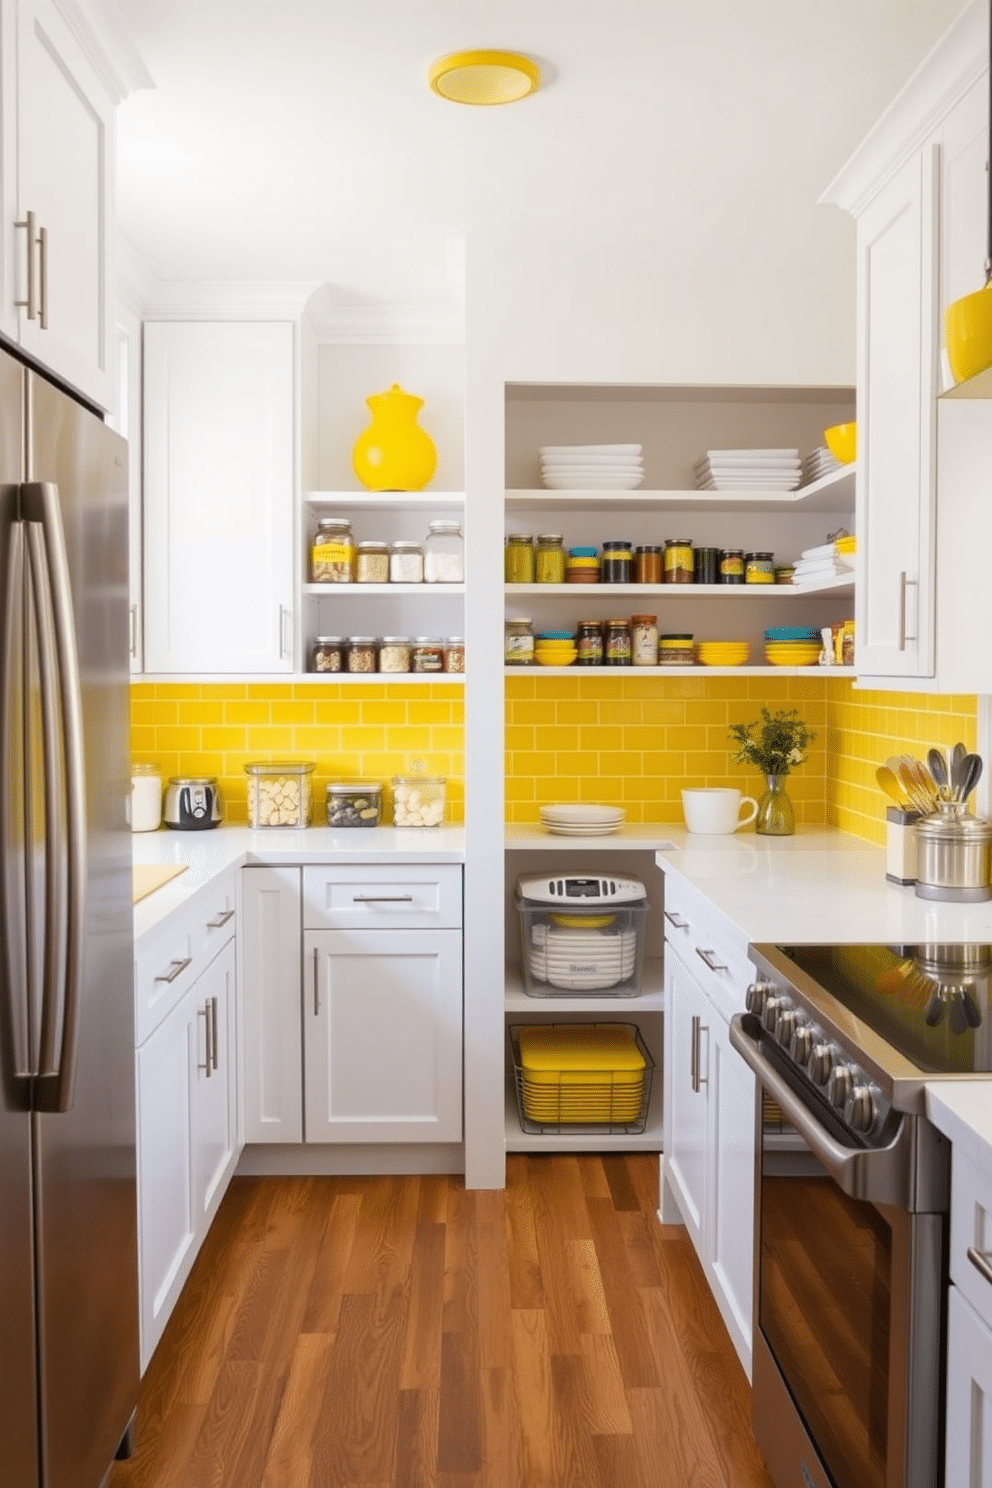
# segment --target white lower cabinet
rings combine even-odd
[[[992,1328],[974,1310],[955,1285],[949,1288],[948,1321],[946,1488],[992,1488]]]
[[[142,1370],[147,1366],[237,1162],[237,1084],[236,1073],[235,944],[233,934],[136,1052],[141,1352]]]
[[[243,869],[243,983],[246,1141],[272,1144],[458,1142],[462,1132],[462,905],[460,865],[391,864],[278,867],[251,866]]]
[[[729,1044],[728,1018],[744,1006],[744,989],[751,978],[744,943],[735,944],[725,927],[716,923],[702,900],[665,875],[666,949],[665,981],[666,993],[664,1080],[664,1181],[686,1225],[731,1338],[749,1378],[751,1368],[755,1123],[755,1083],[753,1075]]]

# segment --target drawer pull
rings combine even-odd
[[[356,895],[353,896],[353,902],[358,903],[413,903],[413,897],[411,894],[387,896]]]
[[[711,950],[695,947],[696,953],[708,968],[713,972],[726,971],[729,969],[726,965],[717,961],[715,952]]]
[[[212,1067],[214,1071],[218,1071],[218,999],[216,995],[211,997],[210,1002],[212,1037]]]
[[[205,1063],[198,1066],[204,1072],[207,1079],[211,1078],[213,1071],[216,1066],[213,1051],[213,1031],[211,1017],[211,1007],[209,998],[200,1011],[199,1015],[204,1017],[205,1023]]]
[[[968,1260],[986,1281],[992,1284],[992,1252],[983,1252],[974,1247],[968,1247],[967,1252]]]
[[[166,973],[156,975],[155,981],[170,983],[176,980],[181,974],[191,963],[193,957],[188,957],[182,959],[171,961],[170,968]]]
[[[207,928],[219,928],[226,924],[235,914],[235,910],[229,909],[218,913],[215,917],[207,922]]]
[[[677,929],[687,929],[691,928],[691,923],[674,912],[664,911],[664,917]]]
[[[320,1010],[319,985],[319,950],[315,947],[313,951],[313,1011],[315,1017],[319,1016]]]

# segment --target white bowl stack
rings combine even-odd
[[[545,488],[559,490],[629,490],[641,485],[644,475],[642,445],[631,443],[541,447],[539,451],[543,484]]]
[[[537,980],[558,988],[582,992],[607,989],[632,978],[637,962],[637,929],[633,926],[615,924],[600,928],[569,927],[539,923],[532,926],[529,953],[531,975]]]
[[[719,449],[706,451],[705,455],[695,466],[696,488],[702,490],[744,490],[791,491],[799,486],[802,469],[798,449],[782,448],[764,449]]]
[[[550,834],[570,836],[601,836],[616,833],[623,827],[625,820],[625,809],[610,806],[557,804],[539,807],[542,825]]]

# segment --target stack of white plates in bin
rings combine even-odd
[[[596,836],[613,834],[621,829],[625,821],[625,809],[610,806],[573,804],[546,805],[539,808],[542,825],[550,834],[572,836]]]
[[[548,489],[563,490],[599,489],[628,490],[638,487],[644,478],[642,444],[613,444],[541,447],[539,452],[543,485]]]
[[[696,488],[703,490],[794,490],[799,486],[802,469],[798,449],[773,448],[769,449],[740,449],[708,450],[703,458],[695,465]]]
[[[616,986],[634,975],[637,957],[637,930],[635,926],[610,924],[600,928],[571,927],[567,925],[536,923],[531,928],[530,971],[535,980],[563,989],[589,991]],[[616,916],[604,917],[616,922]]]

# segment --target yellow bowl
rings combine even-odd
[[[554,925],[564,928],[578,928],[599,929],[607,927],[615,922],[617,914],[587,915],[571,915],[551,912],[550,919]]]
[[[992,366],[992,282],[980,290],[952,302],[945,311],[945,341],[949,365],[956,383],[965,381]]]
[[[539,664],[546,666],[567,666],[573,664],[577,657],[577,650],[573,649],[562,653],[535,652],[535,658]]]
[[[824,439],[829,450],[839,462],[846,464],[854,461],[856,457],[856,435],[857,427],[856,422],[851,422],[829,427],[823,431]]]

